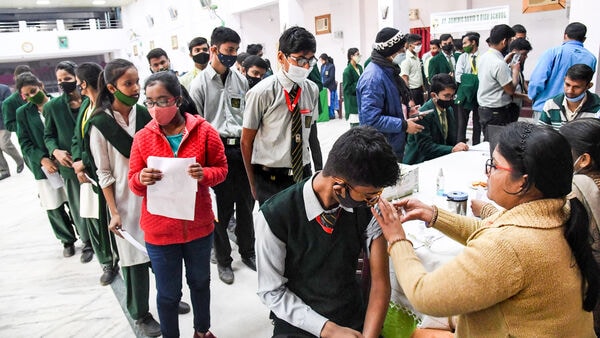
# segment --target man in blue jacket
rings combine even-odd
[[[580,22],[572,22],[566,28],[564,34],[564,41],[562,45],[547,50],[541,57],[531,75],[528,90],[529,97],[533,102],[534,120],[537,121],[543,109],[545,102],[556,95],[561,94],[563,90],[564,79],[568,69],[575,64],[585,64],[589,66],[593,69],[596,69],[597,59],[593,54],[584,48],[583,43],[586,39],[587,27]]]
[[[405,49],[405,39],[397,29],[391,28],[383,28],[377,35],[371,57],[371,61],[359,79],[357,86],[357,100],[359,108],[359,124],[372,126],[384,134],[391,145],[398,161],[401,162],[403,157],[406,138],[406,133],[413,134],[421,131],[425,128],[414,121],[418,118],[405,118],[418,113],[408,87],[405,82],[400,76],[400,69],[399,64]]]

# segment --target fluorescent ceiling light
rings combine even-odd
[[[91,2],[93,3],[91,4],[96,5],[103,5],[107,2],[104,0],[95,0]]]
[[[37,0],[36,3],[38,5],[49,5],[50,3],[50,1],[48,0]]]

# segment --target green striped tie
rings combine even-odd
[[[303,159],[302,144],[302,125],[299,104],[296,104],[291,112],[292,113],[291,134],[291,161],[292,165],[293,175],[294,182],[299,182],[303,177],[303,164],[302,157]],[[294,102],[298,90],[298,86],[294,86],[290,93],[290,101]]]

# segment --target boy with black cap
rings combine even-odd
[[[400,69],[399,65],[406,41],[403,35],[396,28],[383,28],[377,35],[373,50],[371,55],[372,61],[366,68],[359,80],[357,86],[357,100],[359,108],[359,124],[372,126],[384,134],[391,145],[397,158],[401,163],[404,152],[406,133],[414,134],[422,130],[424,127],[414,122],[416,118],[406,118],[418,113],[408,87],[405,82],[400,76]]]

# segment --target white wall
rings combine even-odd
[[[280,25],[279,14],[279,9],[277,5],[272,5],[264,8],[247,11],[239,14],[240,29],[239,33],[242,38],[240,52],[245,52],[247,45],[252,44],[259,43],[263,45],[263,49],[264,57],[270,60],[273,68],[276,68],[276,55],[278,47],[277,44],[280,34],[279,29]]]
[[[584,44],[586,48],[598,57],[600,54],[600,21],[598,21],[597,14],[600,10],[600,2],[596,1],[592,2],[588,0],[570,0],[570,18],[571,22],[581,22],[585,24],[587,28],[587,38]],[[600,94],[600,86],[596,85],[600,82],[600,75],[597,67],[596,71],[594,84],[596,88],[591,88],[598,94]]]

